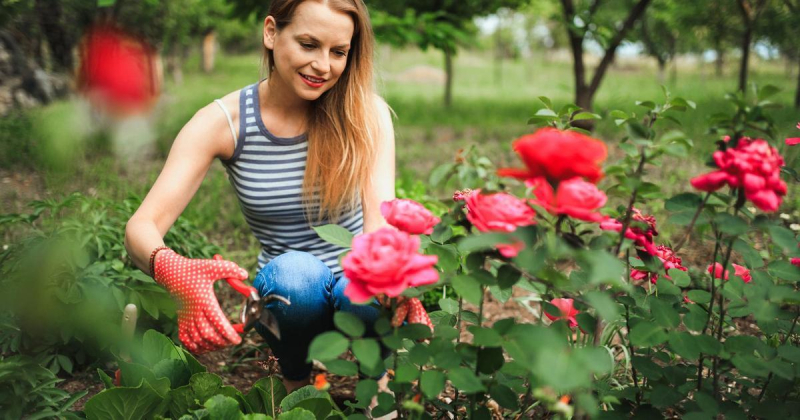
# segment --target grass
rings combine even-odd
[[[513,139],[532,130],[525,121],[543,105],[536,97],[549,96],[557,107],[573,101],[571,63],[541,53],[528,60],[503,61],[501,79],[497,78],[491,52],[463,51],[455,58],[453,107],[442,107],[442,84],[404,81],[396,76],[421,65],[434,74],[442,68],[443,58],[439,51],[398,50],[380,46],[376,64],[377,88],[398,115],[395,123],[398,173],[424,180],[432,168],[453,158],[457,150],[474,144],[498,166],[517,165],[509,146]],[[180,129],[196,111],[213,100],[260,79],[260,57],[254,54],[219,57],[215,73],[199,73],[198,56],[192,56],[186,63],[183,83],[178,85],[168,80],[159,105],[151,117],[152,132],[140,135],[151,139],[150,147],[156,158],[132,166],[114,155],[109,131],[86,129],[97,122],[80,102],[60,102],[35,111],[0,119],[0,161],[5,167],[36,169],[43,178],[43,189],[51,195],[78,190],[121,199],[129,194],[144,195],[156,178],[171,144]],[[699,109],[677,116],[686,132],[696,143],[695,158],[685,162],[665,161],[664,167],[654,168],[648,176],[659,181],[667,191],[682,189],[689,177],[699,172],[716,139],[706,134],[708,115],[730,111],[722,96],[737,86],[734,63],[730,61],[725,77],[711,76],[711,69],[682,66],[675,81],[667,81],[666,86],[674,95],[695,101]],[[215,163],[199,190],[182,215],[192,220],[216,243],[246,261],[255,261],[258,245],[243,219],[221,164]],[[654,66],[649,60],[620,61],[610,69],[595,100],[595,111],[606,116],[611,109],[638,112],[635,100],[661,101],[663,97]],[[786,107],[773,113],[782,137],[796,136],[797,111],[789,106],[794,93],[794,76],[785,74],[780,66],[755,61],[752,66],[750,81],[778,86],[782,91],[773,99]],[[597,124],[596,134],[612,147],[624,133],[608,117]],[[137,134],[129,133],[124,142],[135,141]],[[4,199],[2,212],[14,209]]]

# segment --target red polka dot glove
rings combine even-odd
[[[213,283],[220,279],[246,280],[249,274],[234,262],[223,260],[220,255],[212,259],[190,259],[182,256],[169,249],[165,249],[157,253],[154,265],[154,279],[167,289],[179,305],[178,313],[179,337],[188,350],[198,354],[219,349],[226,346],[239,344],[242,340],[231,325],[221,308],[213,290]]]
[[[433,331],[433,325],[427,313],[419,299],[415,298],[403,299],[398,305],[392,319],[392,326],[400,326],[406,320],[410,323],[415,323],[427,325]]]

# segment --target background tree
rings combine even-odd
[[[594,97],[609,67],[614,59],[617,48],[630,34],[635,24],[642,16],[652,0],[619,1],[605,4],[600,0],[586,1],[560,0],[563,12],[562,17],[566,27],[573,58],[573,68],[575,83],[575,103],[580,107],[587,110],[591,110]],[[587,84],[587,71],[584,59],[584,51],[587,39],[592,39],[598,42],[603,48],[603,56],[592,77]]]
[[[781,54],[788,62],[796,64],[797,76],[797,82],[794,103],[795,108],[800,109],[800,43],[797,42],[800,38],[800,0],[779,0],[765,10],[760,21],[759,30],[773,47],[778,48]]]
[[[750,51],[756,30],[757,20],[764,11],[768,3],[768,0],[736,0],[737,5],[741,18],[743,31],[740,44],[741,54],[739,74],[739,91],[744,92],[746,88],[747,81]]]

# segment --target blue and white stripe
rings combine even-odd
[[[239,134],[234,155],[223,163],[229,175],[229,179],[237,195],[245,219],[262,246],[262,250],[258,257],[259,270],[273,258],[290,251],[304,251],[315,255],[327,265],[338,278],[341,274],[338,258],[344,248],[324,242],[309,225],[302,202],[302,189],[308,146],[306,135],[290,138],[276,137],[266,129],[261,118],[257,83],[242,89],[240,96],[240,121]],[[358,235],[363,229],[363,212],[360,203],[357,208],[342,215],[338,224]],[[317,205],[311,209],[318,209],[318,194],[314,195]],[[322,225],[329,223],[323,220]]]

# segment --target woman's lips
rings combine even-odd
[[[322,79],[316,79],[319,80],[323,80],[320,82],[316,82],[309,80],[306,76],[301,73],[298,73],[301,78],[305,83],[311,87],[318,88],[323,86],[326,80]]]

